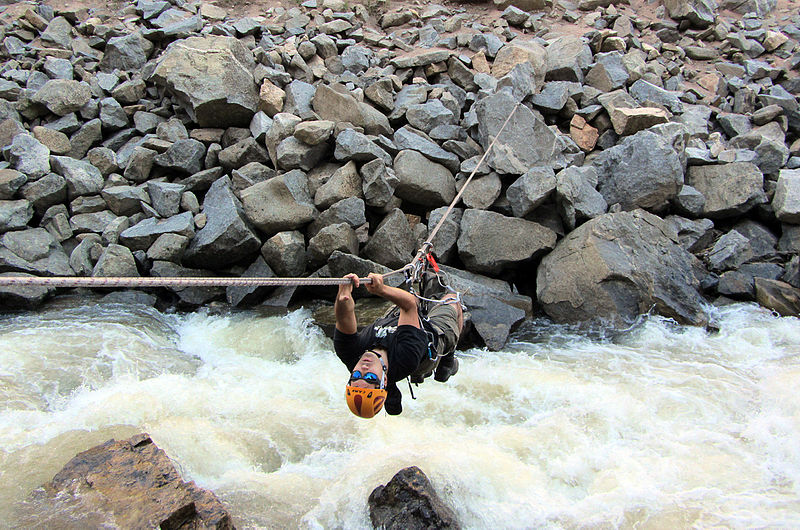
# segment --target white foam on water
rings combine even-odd
[[[95,431],[128,424],[150,433],[187,478],[215,491],[229,508],[238,527],[369,528],[366,499],[377,485],[386,483],[401,467],[419,465],[466,528],[503,528],[613,526],[698,527],[800,526],[800,405],[795,397],[800,379],[800,322],[794,318],[779,318],[750,304],[718,309],[719,333],[711,334],[654,317],[614,340],[592,340],[555,326],[544,328],[559,340],[513,343],[506,352],[459,351],[461,370],[449,383],[426,382],[415,390],[418,400],[411,400],[402,382],[404,414],[367,421],[350,415],[342,395],[347,372],[305,310],[282,317],[264,317],[255,313],[166,315],[151,310],[104,308],[99,314],[81,310],[0,323],[0,339],[8,345],[0,355],[0,397],[6,396],[0,415],[0,445],[12,463],[14,454],[76,430]],[[5,477],[26,472],[6,464]],[[53,456],[66,462],[74,453]]]

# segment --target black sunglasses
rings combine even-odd
[[[359,370],[355,370],[351,375],[349,382],[351,383],[359,380],[363,380],[367,383],[377,385],[380,383],[380,379],[375,373],[371,372],[367,372],[363,374]]]

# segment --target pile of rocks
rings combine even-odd
[[[767,19],[775,2],[755,0],[724,5],[745,15],[720,10],[713,0],[666,0],[649,19],[630,6],[596,1],[501,5],[502,15],[485,22],[475,13],[433,4],[409,6],[375,16],[364,5],[335,0],[309,0],[292,9],[272,8],[258,16],[231,17],[211,3],[143,0],[126,4],[121,16],[82,9],[55,10],[43,4],[17,3],[2,12],[0,90],[0,269],[5,274],[123,276],[330,276],[388,270],[407,263],[473,170],[476,175],[434,241],[435,250],[466,299],[476,336],[489,347],[502,347],[512,326],[538,308],[560,322],[599,317],[629,319],[652,309],[688,324],[706,323],[706,298],[754,300],[791,313],[799,284],[800,198],[799,16]],[[226,297],[231,304],[288,304],[295,289],[188,288],[174,292],[181,303],[195,305]],[[4,303],[32,307],[53,293],[43,288],[3,288]]]

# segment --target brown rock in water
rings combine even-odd
[[[796,316],[800,315],[800,290],[787,283],[781,281],[764,278],[755,278],[755,284],[756,300],[761,305],[778,313],[782,316]]]
[[[413,466],[401,470],[384,486],[377,487],[369,497],[370,516],[373,526],[377,528],[410,530],[415,529],[456,529],[460,528],[453,511],[441,501],[425,474],[417,467]]]
[[[122,441],[110,440],[75,456],[50,482],[35,490],[21,508],[22,515],[21,522],[24,527],[61,528],[87,528],[110,527],[132,529],[207,529],[226,530],[234,528],[231,517],[213,493],[198,487],[192,482],[184,482],[165,453],[154,444],[148,435],[143,433]]]

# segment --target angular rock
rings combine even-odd
[[[144,182],[148,180],[155,158],[159,154],[155,151],[144,147],[138,146],[133,149],[128,159],[128,163],[125,169],[124,174],[125,178],[136,183]]]
[[[416,249],[416,239],[409,224],[408,220],[402,210],[395,208],[382,220],[363,250],[363,255],[371,260],[394,269],[402,267],[411,260]]]
[[[139,275],[134,258],[131,252],[127,247],[116,244],[111,244],[106,248],[92,271],[92,276],[97,277],[139,277]]]
[[[457,252],[457,241],[460,234],[460,227],[463,216],[463,208],[453,208],[446,218],[432,240],[430,236],[435,227],[439,224],[448,207],[441,207],[431,211],[429,215],[428,226],[428,235],[425,241],[430,241],[433,246],[433,250],[441,263],[446,263],[450,262]]]
[[[789,170],[784,168],[780,172],[772,204],[775,215],[779,220],[785,223],[796,224],[800,224],[800,169]]]
[[[663,210],[677,194],[683,182],[683,169],[679,157],[673,148],[659,136],[649,131],[642,131],[625,139],[618,145],[601,153],[591,161],[597,171],[599,182],[598,190],[602,195],[609,206],[618,203],[626,210],[643,208],[655,211]]]
[[[28,179],[26,175],[18,171],[10,169],[0,169],[0,200],[7,200],[12,199],[17,192],[19,190],[27,183]]]
[[[8,149],[6,157],[12,168],[26,175],[29,180],[35,180],[49,173],[51,169],[50,164],[50,150],[44,145],[29,134],[25,133],[15,135]]]
[[[275,290],[275,286],[253,285],[247,285],[245,286],[228,286],[226,289],[226,297],[229,304],[233,306],[246,306],[258,303]],[[251,278],[270,278],[275,277],[275,273],[266,262],[262,256],[258,256],[250,266],[242,273],[242,277]]]
[[[248,164],[253,163],[267,164],[269,161],[269,156],[267,150],[258,143],[254,137],[248,137],[220,151],[218,155],[219,162],[225,169],[238,169]]]
[[[491,72],[492,76],[498,79],[503,77],[510,72],[518,64],[529,62],[534,72],[534,85],[537,91],[541,87],[544,81],[546,73],[547,55],[546,49],[534,41],[523,41],[519,39],[515,39],[512,43],[507,44],[499,50],[492,65]]]
[[[495,212],[467,209],[462,217],[460,235],[457,243],[459,255],[468,270],[488,274],[498,274],[508,267],[532,260],[547,251],[552,250],[556,242],[556,233],[542,225],[522,219],[507,217]]]
[[[316,145],[309,145],[304,143],[295,136],[289,136],[281,141],[276,148],[276,161],[278,167],[285,170],[300,169],[308,171],[317,165],[325,156],[329,150],[327,143],[320,143]]]
[[[33,205],[27,200],[21,199],[8,201],[4,200],[0,200],[0,233],[22,229],[26,227],[28,223],[32,218],[34,213]]]
[[[220,36],[190,37],[190,38],[174,42],[163,52],[150,79],[159,85],[164,87],[172,94],[195,122],[202,127],[247,127],[258,108],[259,96],[252,73],[256,65],[251,52],[235,38]]]
[[[360,172],[362,179],[362,188],[364,199],[367,205],[378,208],[384,208],[391,200],[399,181],[391,167],[387,167],[383,160],[379,159],[375,159],[362,165]]]
[[[91,164],[87,162],[69,157],[55,156],[51,156],[50,161],[54,172],[64,177],[67,181],[68,193],[70,199],[80,196],[98,194],[102,188],[104,180],[99,170]]]
[[[499,176],[496,172],[490,172],[489,174],[473,179],[464,191],[462,195],[461,200],[465,207],[473,209],[489,209],[495,202],[501,194],[502,188],[502,182]],[[458,181],[455,186],[459,188],[462,184]]]
[[[299,277],[305,272],[306,264],[306,250],[305,239],[302,233],[298,231],[284,231],[276,234],[265,242],[261,249],[261,253],[267,264],[281,277]]]
[[[42,228],[33,228],[8,232],[0,236],[0,270],[4,271],[29,273],[39,276],[74,276],[75,274],[69,263],[69,259],[60,243],[46,230]]]
[[[314,120],[300,123],[295,129],[294,136],[303,143],[313,146],[327,141],[330,137],[334,129],[335,123],[327,120]]]
[[[167,218],[178,214],[180,207],[181,197],[184,190],[184,186],[180,184],[165,182],[151,181],[147,183],[147,190],[151,201],[144,201],[150,203],[161,218]]]
[[[556,195],[559,212],[563,221],[570,230],[575,228],[579,221],[595,218],[605,213],[607,209],[607,203],[603,196],[596,189],[598,178],[596,170],[591,166],[578,167],[571,166],[556,174]]]
[[[370,518],[374,527],[390,529],[421,528],[456,529],[460,528],[453,510],[443,503],[422,471],[415,466],[400,470],[385,486],[379,486],[369,495]]]
[[[314,196],[314,205],[321,210],[325,210],[335,203],[350,197],[362,197],[362,182],[356,166],[354,162],[351,161],[346,164],[335,171],[328,180],[327,182],[318,188]]]
[[[336,138],[334,157],[338,160],[370,161],[376,158],[380,159],[387,164],[391,164],[391,156],[387,153],[367,136],[352,129],[346,129],[338,134]]]
[[[172,233],[191,238],[195,236],[195,229],[194,218],[191,212],[184,212],[167,219],[159,219],[155,217],[151,217],[143,220],[122,232],[119,239],[121,244],[125,245],[133,251],[141,250],[146,251],[162,234]]]
[[[551,81],[568,81],[582,83],[584,79],[583,71],[592,63],[592,53],[590,48],[581,38],[573,36],[561,36],[550,42],[546,49],[546,70],[545,79]]]
[[[111,72],[115,70],[126,71],[138,71],[146,64],[154,48],[154,44],[142,36],[140,32],[136,32],[131,34],[109,39],[104,50],[104,54],[99,66],[103,72]]]
[[[320,230],[309,241],[307,252],[309,263],[313,266],[319,266],[325,263],[331,254],[335,251],[339,251],[348,254],[357,255],[359,246],[358,240],[355,232],[349,224],[345,223],[337,223],[325,227]]]
[[[764,278],[755,278],[755,287],[756,299],[759,304],[774,311],[783,316],[792,316],[797,317],[800,312],[800,289],[794,287],[787,283],[781,281]]]
[[[522,175],[531,167],[550,165],[557,150],[556,136],[550,128],[529,109],[523,105],[517,106],[511,95],[502,91],[480,100],[477,104],[478,132],[483,149],[487,149],[492,140],[497,137],[493,147],[486,159],[489,165],[501,173]],[[508,116],[513,111],[514,115],[500,135],[497,136]]]
[[[525,173],[510,185],[507,190],[506,195],[511,206],[512,211],[515,217],[524,217],[533,211],[547,199],[556,188],[556,179],[554,171],[549,167],[533,167]]]
[[[0,286],[0,302],[5,308],[12,309],[34,310],[41,306],[42,303],[56,292],[56,288],[40,285],[31,284],[33,285],[5,286]],[[0,273],[0,277],[7,276],[12,276],[17,277],[21,276],[34,278],[34,275],[25,274],[17,272],[11,273]]]
[[[29,183],[22,187],[21,194],[24,199],[30,201],[36,213],[42,215],[49,207],[67,201],[67,186],[66,179],[53,173],[49,173],[40,179]]]
[[[269,237],[281,231],[298,229],[312,221],[319,214],[314,206],[308,190],[308,180],[305,174],[299,170],[294,170],[266,181],[258,183],[244,190],[240,194],[244,213],[248,221]]]
[[[703,269],[698,260],[680,247],[675,233],[659,218],[642,210],[606,214],[586,222],[561,240],[554,250],[543,259],[537,271],[537,299],[547,314],[557,322],[580,322],[597,318],[630,321],[654,308],[657,313],[675,319],[679,322],[694,325],[703,325],[709,320],[703,309],[705,303],[698,290],[700,284],[698,276]]]
[[[766,203],[767,199],[763,189],[764,177],[754,164],[747,162],[734,162],[730,164],[703,166],[694,166],[687,168],[686,183],[694,188],[702,194],[705,200],[702,216],[714,219],[719,219],[741,215],[757,205]]]
[[[383,134],[392,135],[392,129],[387,118],[381,112],[367,104],[359,101],[344,91],[340,91],[328,85],[319,85],[314,95],[312,102],[313,109],[321,119],[339,122],[349,122],[358,127],[362,127],[366,133],[378,135]],[[344,88],[339,85],[335,86]]]
[[[87,83],[72,80],[54,79],[49,81],[32,96],[32,102],[43,105],[54,114],[60,116],[64,116],[68,114],[79,110],[91,100],[91,89]]]
[[[394,160],[394,170],[399,182],[395,190],[395,195],[406,201],[424,206],[435,207],[448,204],[452,201],[456,194],[456,188],[455,179],[450,171],[445,167],[429,160],[422,154],[413,150],[403,150],[398,153]]]
[[[175,142],[165,152],[154,157],[155,164],[164,168],[188,174],[195,174],[203,169],[204,158],[206,154],[206,149],[203,143],[193,139],[183,139]]]
[[[421,131],[414,129],[409,126],[404,126],[395,132],[393,138],[395,147],[399,150],[413,150],[419,152],[432,161],[443,165],[450,171],[455,172],[459,170],[460,162],[457,156],[450,152],[442,148]]]
[[[149,527],[176,528],[181,525],[228,530],[233,528],[231,517],[213,493],[198,487],[192,482],[184,482],[166,454],[154,444],[148,434],[139,434],[129,439],[121,441],[111,440],[78,454],[63,467],[50,482],[35,490],[28,498],[27,506],[41,506],[39,510],[24,514],[22,519],[26,525],[35,520],[48,527],[67,527],[75,521],[75,514],[82,514],[81,523],[91,527],[106,525],[118,527]],[[62,506],[70,506],[69,510],[64,510]]]

